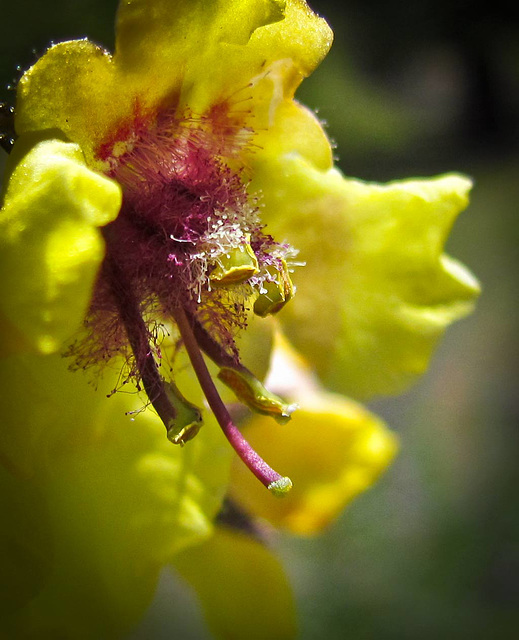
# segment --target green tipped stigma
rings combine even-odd
[[[279,497],[284,497],[292,488],[293,484],[289,477],[280,477],[277,481],[272,482],[268,485],[268,489],[274,496]]]

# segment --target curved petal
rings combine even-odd
[[[240,532],[218,526],[213,536],[201,544],[192,547],[177,555],[174,561],[174,567],[196,591],[210,628],[217,638],[239,640],[262,640],[269,637],[278,640],[288,640],[296,637],[295,611],[290,586],[279,562],[264,545]]]
[[[182,0],[175,2],[168,0],[128,0],[119,5],[117,24],[116,56],[118,64],[129,73],[140,74],[144,80],[151,72],[160,85],[167,83],[166,94],[181,86],[185,74],[189,74],[200,62],[200,58],[209,58],[227,45],[245,46],[257,28],[283,19],[284,0],[218,0],[208,3],[203,0]],[[164,68],[171,70],[165,79]],[[212,64],[219,63],[214,58]]]
[[[271,142],[266,135],[263,147],[251,160],[254,172],[252,187],[263,191],[264,208],[262,215],[268,230],[280,240],[286,239],[300,251],[298,258],[307,265],[294,271],[293,280],[298,293],[279,316],[294,344],[316,367],[323,381],[337,390],[360,396],[400,391],[426,368],[434,346],[448,324],[469,313],[479,292],[479,284],[464,267],[441,252],[456,215],[467,205],[470,180],[454,175],[377,185],[344,178],[337,170],[320,171],[315,159],[287,149],[280,156],[279,149],[284,147],[277,137]]]
[[[9,159],[12,169],[6,189],[0,220],[0,268],[2,287],[0,308],[6,319],[33,349],[42,353],[51,353],[61,349],[63,342],[81,326],[90,301],[92,289],[104,252],[104,243],[97,228],[117,217],[121,202],[120,188],[116,183],[88,169],[78,146],[58,139],[36,139],[33,135],[19,139]]]

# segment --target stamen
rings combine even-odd
[[[188,319],[189,325],[195,336],[197,344],[208,357],[216,364],[220,367],[232,367],[237,365],[237,358],[226,351],[222,347],[205,328],[186,308],[184,311]]]
[[[183,308],[177,307],[174,313],[176,322],[192,365],[210,407],[225,435],[241,459],[257,478],[276,496],[281,496],[287,493],[293,485],[289,477],[283,477],[271,468],[248,443],[233,422],[226,407],[221,398],[211,377],[197,342],[190,323]]]
[[[287,404],[282,399],[266,389],[260,381],[244,366],[231,355],[225,351],[222,347],[186,309],[186,314],[198,345],[202,350],[214,363],[220,367],[218,378],[234,391],[239,400],[245,404],[253,411],[274,417],[281,424],[286,424],[290,419],[292,414],[297,408],[297,404]]]
[[[149,342],[147,328],[141,314],[140,308],[124,273],[117,261],[115,250],[116,240],[109,225],[102,230],[107,250],[103,268],[123,324],[133,353],[141,380],[149,400],[169,432],[174,427],[177,416],[177,412],[172,404],[163,379],[160,374]]]

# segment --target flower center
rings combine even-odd
[[[151,403],[164,423],[171,441],[182,445],[197,434],[202,424],[201,412],[183,396],[173,381],[166,381],[160,373],[161,339],[166,331],[164,321],[168,319],[174,322],[211,409],[231,444],[256,476],[276,494],[284,493],[292,484],[274,471],[250,447],[232,421],[209,373],[200,348],[221,368],[220,377],[244,403],[255,410],[272,415],[280,421],[288,420],[293,408],[266,390],[240,362],[235,340],[237,331],[246,327],[248,314],[253,311],[262,316],[275,312],[290,298],[293,292],[285,259],[294,253],[289,246],[279,244],[264,232],[259,219],[259,200],[248,193],[246,172],[240,157],[243,147],[243,132],[228,126],[222,135],[222,110],[217,118],[161,114],[151,127],[135,126],[132,136],[113,145],[108,174],[122,186],[123,204],[118,218],[103,229],[106,246],[106,255],[86,323],[90,331],[88,348],[73,347],[81,367],[122,353],[129,365],[128,377],[144,388]]]

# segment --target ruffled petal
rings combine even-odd
[[[264,545],[242,533],[222,527],[217,527],[213,536],[203,543],[192,547],[177,555],[174,562],[174,567],[196,591],[211,630],[217,638],[239,640],[263,640],[270,637],[279,640],[289,640],[296,637],[295,609],[290,587],[280,563]]]
[[[306,157],[298,150],[290,151],[275,135],[272,144],[266,135],[262,150],[251,156],[254,175],[252,187],[262,191],[265,206],[262,215],[268,231],[281,240],[285,239],[300,250],[298,258],[307,265],[295,271],[293,277],[298,293],[279,315],[294,344],[316,367],[323,381],[334,389],[358,396],[398,392],[425,370],[436,342],[450,323],[471,311],[480,286],[467,269],[443,253],[443,247],[455,217],[467,205],[470,180],[454,175],[377,185],[344,178],[337,170],[319,171],[319,161],[307,150]]]
[[[29,136],[19,140],[10,157],[11,172],[7,186],[0,218],[0,270],[2,286],[0,309],[8,323],[12,324],[30,347],[41,353],[51,353],[62,349],[63,341],[68,338],[81,326],[90,301],[93,285],[104,254],[104,244],[98,228],[117,217],[121,202],[120,188],[116,183],[88,169],[81,151],[77,145],[51,138],[42,140]]]

